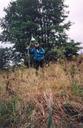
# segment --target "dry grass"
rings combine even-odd
[[[75,128],[79,128],[81,123],[82,123],[79,118],[75,118],[67,113],[67,106],[64,105],[68,105],[68,104],[72,106],[71,110],[76,107],[76,112],[77,110],[79,114],[83,114],[83,106],[82,108],[83,102],[83,95],[79,95],[80,91],[79,90],[78,95],[74,95],[76,94],[72,92],[72,86],[73,82],[76,82],[82,89],[83,87],[83,63],[79,64],[79,66],[75,63],[77,62],[66,63],[66,65],[65,65],[64,61],[62,64],[52,64],[48,67],[45,67],[44,72],[40,69],[37,76],[35,69],[30,69],[24,68],[16,69],[13,73],[12,71],[0,73],[0,99],[1,101],[6,100],[4,101],[9,100],[13,97],[18,97],[20,100],[19,106],[18,104],[19,116],[21,113],[20,119],[21,121],[14,125],[10,126],[12,128],[16,127],[19,128],[48,128],[55,128],[53,127],[62,128],[74,128],[73,124],[74,126],[75,124]],[[28,111],[28,113],[25,112]],[[65,69],[66,66],[66,70]]]
[[[26,97],[29,95],[33,96],[39,93],[41,93],[46,90],[51,89],[54,93],[58,93],[62,90],[66,89],[70,87],[70,82],[68,77],[65,73],[64,70],[63,70],[61,65],[59,65],[53,64],[55,65],[50,65],[50,67],[45,68],[45,71],[44,72],[40,71],[38,72],[38,76],[36,76],[35,69],[18,69],[14,72],[10,72],[6,74],[2,74],[0,79],[2,85],[3,84],[4,84],[3,89],[8,83],[8,88],[12,90],[10,91],[15,91],[17,95],[19,95],[22,99],[29,100]]]

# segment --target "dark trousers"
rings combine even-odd
[[[44,59],[43,59],[40,61],[35,60],[34,63],[35,61],[35,66],[36,70],[38,70],[40,66],[42,69],[44,66]]]

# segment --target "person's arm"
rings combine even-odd
[[[45,50],[42,48],[41,47],[40,54],[45,54]]]
[[[31,54],[34,54],[34,50],[36,50],[34,48],[30,48],[29,50]]]

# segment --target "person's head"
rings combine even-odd
[[[35,44],[35,48],[39,48],[39,43],[36,42]]]

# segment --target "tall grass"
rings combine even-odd
[[[15,70],[14,72],[10,72],[9,70],[8,74],[4,72],[0,74],[0,83],[1,87],[0,94],[0,126],[4,128],[8,126],[10,128],[16,128],[14,127],[21,128],[72,128],[74,123],[76,125],[78,118],[76,119],[68,114],[64,112],[64,104],[71,104],[71,106],[77,109],[79,113],[83,110],[81,106],[82,102],[83,103],[82,99],[83,95],[83,89],[82,82],[83,84],[82,78],[83,70],[79,70],[77,69],[82,67],[76,67],[76,63],[67,63],[66,61],[66,70],[63,69],[65,65],[57,63],[58,64],[50,64],[50,66],[44,68],[44,72],[41,71],[41,68],[38,72],[38,75],[36,75],[35,69],[29,68],[31,69],[24,68],[20,69],[20,68]],[[4,89],[1,88],[5,87],[4,88]],[[78,128],[80,128],[79,127],[75,127]],[[8,89],[7,87],[8,84]],[[15,92],[13,93],[10,92]],[[21,100],[18,99],[20,98]]]
[[[18,115],[17,112],[18,114],[17,107],[18,101],[16,97],[14,97],[9,101],[0,101],[0,126],[6,128],[4,127],[9,127],[11,125],[12,127],[12,124],[16,124],[18,119]]]

